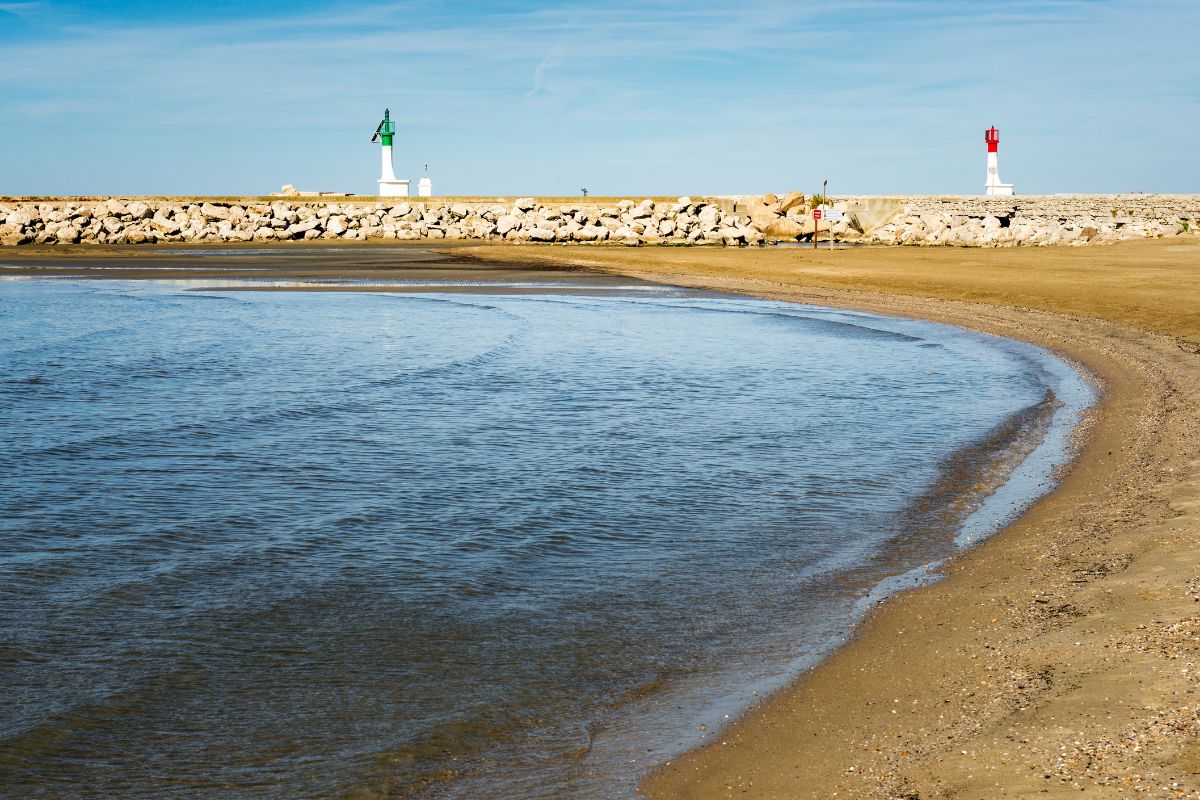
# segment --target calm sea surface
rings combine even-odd
[[[446,286],[422,293],[188,291],[188,287],[117,281],[0,280],[0,796],[15,798],[131,798],[628,797],[643,770],[704,739],[723,721],[830,650],[879,589],[911,583],[969,539],[986,534],[1050,486],[1051,468],[1065,459],[1067,430],[1091,393],[1070,369],[1040,350],[939,325],[640,285],[591,285],[582,277],[575,286],[495,287],[467,295]]]

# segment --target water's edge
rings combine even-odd
[[[788,630],[780,631],[774,653],[792,652],[794,658],[774,669],[731,676],[726,682],[711,668],[694,685],[675,687],[656,695],[657,687],[648,687],[638,696],[617,698],[605,718],[588,732],[588,743],[575,754],[579,786],[596,785],[596,765],[625,765],[612,789],[633,795],[640,780],[657,766],[711,740],[714,734],[770,696],[804,679],[805,674],[854,637],[872,608],[897,593],[940,580],[944,565],[959,553],[1003,531],[1035,503],[1050,495],[1083,446],[1076,435],[1096,401],[1095,379],[1078,365],[1037,345],[935,321],[738,295],[707,293],[744,302],[748,308],[762,303],[782,305],[836,324],[845,322],[902,333],[907,326],[941,326],[988,342],[988,346],[1019,355],[1047,389],[1041,400],[1011,414],[982,437],[952,452],[938,464],[937,477],[897,520],[895,534],[880,552],[827,567],[820,578],[839,581],[846,611],[810,637],[808,649],[787,647]],[[456,281],[452,283],[402,283],[377,289],[407,293],[440,292],[495,294],[590,294],[564,283],[527,281],[488,285],[487,281]],[[435,797],[486,794],[488,770],[484,763],[434,774],[400,792]],[[361,284],[326,285],[285,281],[214,281],[202,291],[276,290],[335,291],[376,294],[375,287]],[[632,298],[667,284],[609,285],[598,292],[619,291]],[[694,720],[691,730],[662,730],[645,723],[653,719]],[[687,711],[670,712],[668,705]]]
[[[753,712],[804,681],[808,675],[857,638],[874,610],[902,593],[934,585],[945,578],[944,568],[973,548],[1002,535],[1036,505],[1050,498],[1060,487],[1063,477],[1073,469],[1088,444],[1087,432],[1105,397],[1105,386],[1099,375],[1077,359],[1029,340],[995,334],[960,322],[867,309],[851,304],[839,305],[824,297],[819,304],[788,300],[721,288],[711,292],[766,302],[783,302],[814,309],[953,328],[1009,346],[1016,346],[1034,355],[1059,378],[1073,385],[1064,391],[1065,401],[1051,387],[1043,401],[1016,413],[981,440],[958,450],[940,464],[940,480],[926,495],[938,497],[946,504],[940,510],[958,518],[950,552],[903,571],[875,578],[854,603],[852,625],[813,657],[796,660],[788,677],[755,685],[751,702],[715,706],[715,727],[705,727],[654,763],[643,765],[637,774],[636,785],[677,758],[707,747]],[[973,472],[991,478],[980,487],[972,487],[971,475],[960,474],[964,464],[974,464]],[[661,284],[705,291],[704,285]]]

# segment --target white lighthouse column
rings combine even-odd
[[[392,160],[392,145],[385,145],[381,147],[382,156],[381,176],[378,182],[379,188],[379,197],[409,197],[409,183],[407,179],[399,180],[395,177]]]
[[[985,185],[985,194],[989,196],[1012,196],[1014,192],[1012,184],[1005,184],[1001,182],[998,172],[998,151],[999,137],[998,132],[994,126],[984,133],[988,149],[987,158],[987,175]]]
[[[381,175],[380,182],[386,181],[389,182],[396,180],[394,173],[392,157],[392,145],[381,146],[382,160]]]
[[[987,161],[987,178],[985,186],[986,195],[991,195],[1010,196],[1014,194],[1012,184],[1003,184],[1000,180],[998,173],[998,153],[989,151]]]

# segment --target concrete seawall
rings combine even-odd
[[[814,231],[810,198],[794,193],[781,199],[773,195],[726,198],[679,198],[675,201],[623,200],[615,203],[541,202],[533,198],[458,201],[448,198],[413,201],[362,199],[336,200],[263,200],[90,199],[0,200],[0,245],[55,244],[128,244],[186,242],[258,242],[285,240],[405,240],[454,239],[589,243],[740,246],[811,239]],[[980,246],[1100,244],[1119,240],[1193,234],[1200,230],[1200,195],[1057,195],[1003,198],[918,196],[834,198],[834,206],[847,211],[844,222],[819,223],[822,238],[829,232],[838,240],[893,244]]]

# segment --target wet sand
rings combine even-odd
[[[1135,242],[1106,248],[975,250],[903,248],[847,251],[475,248],[472,255],[505,261],[563,263],[683,285],[939,320],[1047,346],[1087,367],[1105,388],[1101,406],[1081,434],[1082,452],[1057,489],[1001,534],[953,560],[938,584],[901,595],[875,608],[848,647],[714,737],[710,744],[660,769],[642,784],[650,798],[992,798],[1005,796],[1200,797],[1200,440],[1200,241]]]
[[[455,247],[453,256],[477,259],[480,269],[532,276],[547,268],[587,269],[660,282],[936,320],[1041,344],[1086,366],[1104,386],[1103,403],[1082,434],[1082,453],[1058,489],[1001,534],[953,561],[938,584],[898,596],[874,610],[848,647],[694,751],[657,771],[642,787],[651,798],[957,797],[982,799],[1005,796],[1200,797],[1200,564],[1196,547],[1200,520],[1200,242],[1192,239],[1129,243],[1105,248],[975,250],[898,248],[814,252],[806,247],[753,250],[498,246]],[[0,263],[15,264],[56,257],[27,251],[0,251]],[[355,255],[338,277],[367,273]],[[307,269],[297,265],[274,275],[292,278]],[[151,256],[151,249],[138,248],[129,265]],[[181,263],[180,277],[198,276]]]
[[[544,265],[512,265],[475,259],[465,255],[466,243],[394,243],[295,242],[289,243],[217,244],[107,247],[96,246],[0,248],[0,276],[57,279],[139,280],[195,284],[197,288],[248,291],[333,291],[494,293],[499,286],[514,294],[556,294],[569,284],[572,294],[604,294],[644,286],[646,282],[600,272],[575,269],[555,270]]]
[[[98,246],[0,248],[0,275],[64,278],[145,280],[287,280],[319,282],[354,281],[352,288],[361,289],[364,284],[386,284],[390,282],[453,281],[517,282],[546,280],[545,266],[519,267],[460,258],[465,247],[448,244],[435,247],[398,244],[304,242],[285,244],[222,244],[106,247]]]

